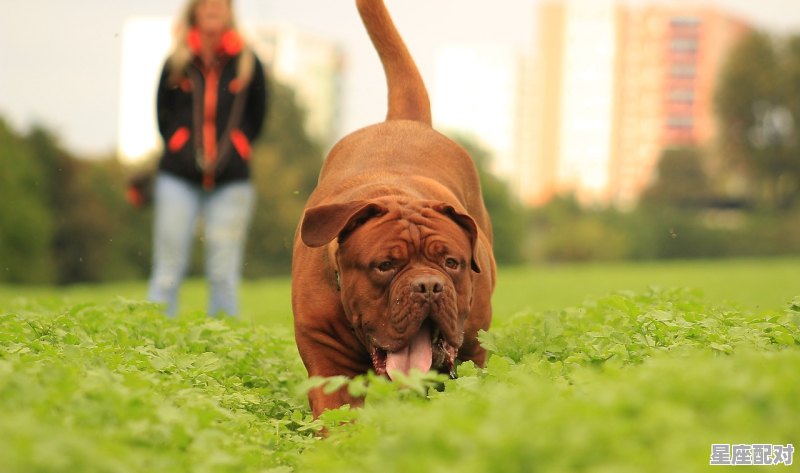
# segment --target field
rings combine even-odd
[[[368,394],[365,409],[332,411],[319,421],[311,420],[303,392],[309,387],[292,340],[288,279],[246,282],[242,292],[243,316],[241,320],[209,319],[202,314],[206,295],[201,281],[190,281],[182,296],[184,313],[176,320],[165,319],[155,307],[143,301],[143,282],[61,288],[0,287],[0,472],[121,472],[158,471],[315,472],[319,471],[442,472],[628,472],[716,471],[719,467],[709,465],[712,445],[732,451],[715,459],[748,463],[775,462],[775,466],[743,466],[741,470],[793,471],[789,446],[800,446],[800,287],[800,259],[778,259],[576,266],[501,269],[495,300],[495,324],[481,340],[492,354],[486,369],[461,364],[457,380],[412,375],[403,386],[370,376],[349,383],[351,390]],[[325,441],[313,434],[325,425],[331,434]],[[332,388],[345,381],[327,380]]]

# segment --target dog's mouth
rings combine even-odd
[[[455,361],[458,349],[447,342],[436,324],[428,318],[421,326],[419,330],[410,340],[408,344],[398,350],[392,351],[373,345],[371,351],[372,364],[376,373],[381,376],[386,375],[391,379],[395,378],[397,373],[408,374],[413,367],[424,373],[434,369],[440,372],[448,374],[455,378]]]

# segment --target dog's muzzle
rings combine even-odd
[[[409,373],[412,368],[426,373],[432,369],[454,376],[458,348],[449,342],[436,320],[455,317],[454,297],[448,292],[453,290],[441,275],[435,274],[423,274],[415,277],[403,286],[403,290],[393,297],[393,304],[389,311],[392,327],[398,333],[406,333],[410,327],[416,327],[416,331],[408,338],[404,345],[400,342],[392,345],[373,342],[371,349],[372,362],[376,373],[380,375],[386,374],[392,379],[396,372]]]

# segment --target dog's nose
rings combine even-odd
[[[438,296],[443,290],[444,286],[442,279],[440,277],[433,275],[427,275],[425,276],[421,276],[415,279],[414,283],[414,287],[417,292],[427,296],[428,297]]]

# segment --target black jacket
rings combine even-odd
[[[221,54],[217,66],[213,71],[204,69],[197,58],[186,66],[186,70],[178,84],[170,85],[168,79],[171,73],[169,60],[164,66],[157,92],[157,115],[159,130],[164,142],[164,150],[159,163],[160,170],[210,189],[219,184],[250,179],[250,145],[259,136],[267,109],[268,97],[266,79],[262,65],[256,56],[252,78],[246,88],[237,91],[238,81],[236,80],[238,57]],[[215,109],[205,113],[206,103],[215,104]],[[246,94],[237,100],[244,102],[235,107],[237,94]],[[217,86],[207,92],[207,85],[215,82]],[[214,140],[209,141],[213,133]]]

